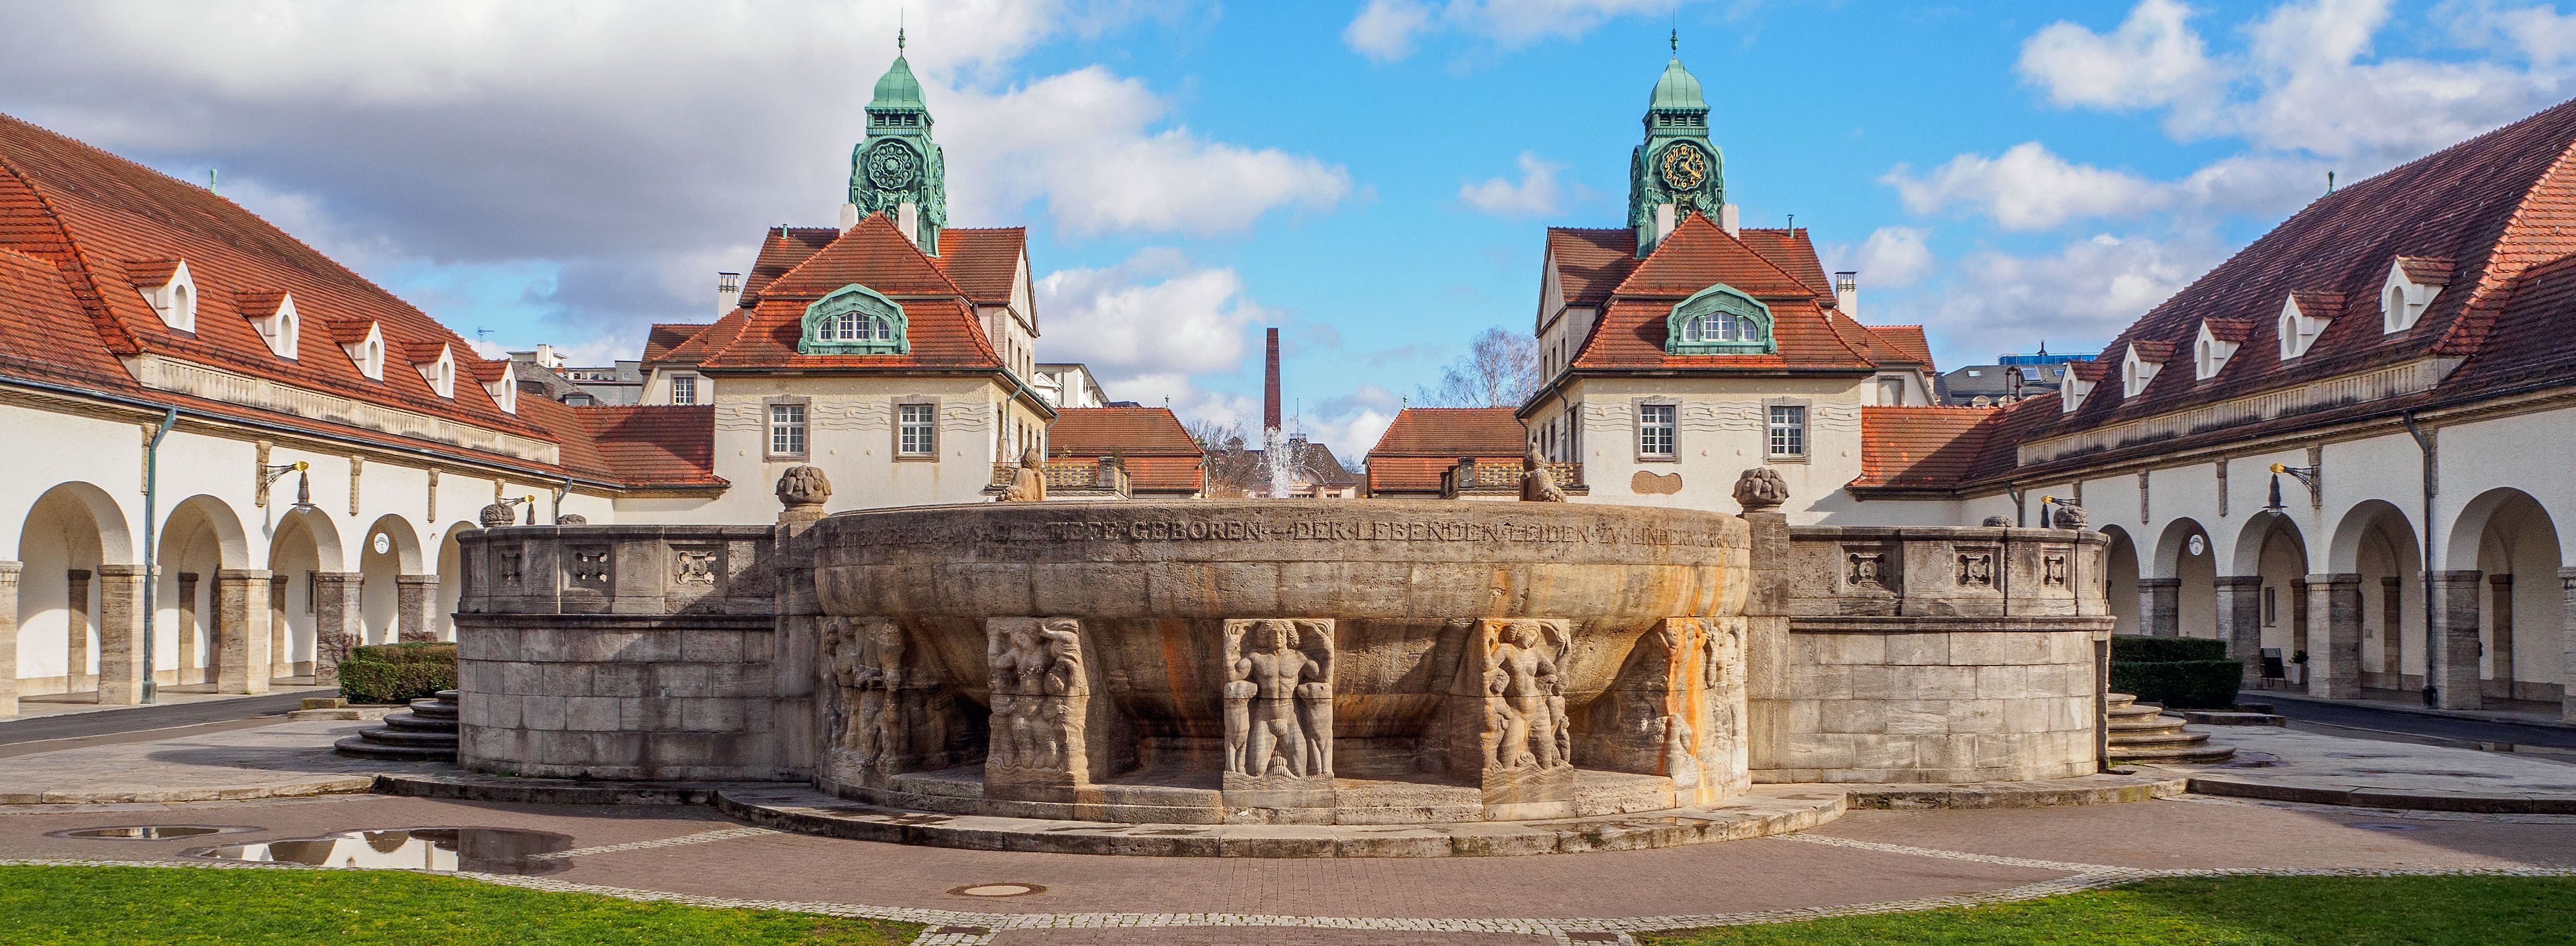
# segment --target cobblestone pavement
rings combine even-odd
[[[1998,810],[1859,811],[1803,835],[1649,851],[1505,858],[1301,860],[1100,857],[929,849],[785,834],[737,825],[704,808],[505,805],[357,795],[227,802],[0,808],[0,857],[37,862],[176,862],[204,840],[132,841],[46,837],[61,829],[143,823],[258,826],[262,831],[222,836],[223,843],[295,838],[348,829],[455,826],[526,828],[570,834],[569,869],[539,877],[489,877],[490,882],[720,905],[761,905],[931,924],[920,944],[966,944],[1504,944],[1623,942],[1630,931],[1907,909],[2042,896],[2172,873],[2350,871],[2576,873],[2576,817],[2395,812],[2195,797],[2114,805]],[[950,891],[994,883],[1045,888],[1020,897],[972,897]]]

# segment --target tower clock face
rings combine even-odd
[[[920,160],[911,148],[895,140],[884,140],[866,151],[864,161],[866,174],[870,183],[883,190],[902,190],[910,188],[920,171]]]
[[[1707,154],[1699,148],[1687,142],[1678,142],[1665,149],[1660,162],[1660,173],[1666,188],[1676,191],[1695,191],[1709,180],[1711,163]]]

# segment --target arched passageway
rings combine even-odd
[[[2114,618],[2114,634],[2139,634],[2144,632],[2142,617],[2139,582],[2141,574],[2137,545],[2125,529],[2115,525],[2106,525],[2100,530],[2110,539],[2105,559],[2106,599],[2108,609]]]
[[[247,561],[247,540],[239,519],[224,501],[202,493],[174,504],[159,530],[156,562],[159,578],[154,595],[153,666],[156,685],[205,692],[264,692],[268,677],[269,608],[266,575],[257,576],[258,588],[249,587],[254,578]]]
[[[2148,633],[2162,636],[2219,637],[2215,591],[2217,571],[2213,548],[2205,529],[2197,521],[2186,518],[2171,521],[2158,538],[2153,579],[2141,579],[2142,618]]]
[[[33,503],[22,525],[16,559],[20,566],[10,613],[14,621],[0,644],[15,654],[14,687],[0,695],[0,715],[15,715],[17,698],[81,694],[88,700],[98,700],[103,633],[117,628],[102,622],[121,616],[129,626],[135,616],[129,604],[116,614],[102,615],[102,605],[133,589],[134,552],[124,513],[109,493],[92,484],[78,482],[55,485]]]
[[[2519,490],[2504,487],[2480,495],[2465,506],[2451,534],[2445,571],[2436,576],[2437,618],[2443,623],[2443,655],[2458,664],[2442,668],[2442,686],[2474,692],[2443,694],[2445,706],[2471,706],[2534,702],[2561,703],[2568,680],[2562,594],[2558,571],[2563,560],[2554,518],[2535,498]]]
[[[416,581],[423,561],[420,543],[409,522],[399,516],[389,515],[376,520],[366,532],[358,558],[360,565],[359,617],[362,630],[355,643],[366,644],[390,643],[402,638],[405,614],[418,615],[425,613],[426,601],[418,596],[430,589]],[[424,627],[414,622],[414,635],[420,635]],[[407,598],[412,607],[404,608]]]
[[[2422,552],[2413,523],[2398,506],[2383,500],[2370,500],[2352,507],[2337,526],[2327,556],[2328,572],[2353,576],[2359,649],[2356,687],[2363,695],[2375,690],[2383,697],[2411,697],[2422,688],[2423,646],[2423,609]]]
[[[2249,518],[2239,536],[2229,575],[2221,579],[2220,597],[2228,599],[2221,606],[2229,609],[2219,621],[2234,630],[2236,648],[2257,661],[2251,669],[2258,675],[2268,671],[2261,658],[2279,657],[2282,680],[2304,685],[2303,659],[2310,650],[2309,631],[2308,556],[2305,542],[2294,521],[2284,515],[2266,510]]]
[[[282,518],[272,537],[269,569],[273,574],[271,675],[277,679],[312,674],[312,666],[325,612],[323,590],[344,567],[338,529],[320,509],[296,509]]]
[[[456,639],[453,617],[461,598],[462,582],[459,536],[475,525],[459,521],[447,528],[440,539],[435,570],[437,577],[436,597],[429,616],[437,640],[452,641]]]

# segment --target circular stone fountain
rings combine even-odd
[[[819,606],[822,747],[814,783],[841,798],[931,814],[1150,826],[1435,826],[1454,850],[1458,829],[1533,828],[1502,848],[1555,850],[1671,843],[1784,829],[1830,816],[1839,796],[1730,802],[1748,790],[1744,660],[1750,533],[1740,517],[1684,510],[1545,503],[1385,500],[1362,504],[1240,501],[1008,503],[837,513],[805,533]]]

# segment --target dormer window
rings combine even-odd
[[[2401,256],[2394,260],[2379,295],[2384,334],[2393,334],[2413,328],[2451,278],[2455,266],[2447,259]]]
[[[2168,346],[2158,345],[2151,348],[2148,343],[2132,343],[2124,356],[2121,366],[2124,399],[2140,396],[2160,370],[2165,357],[2169,355]]]
[[[2068,376],[2060,390],[2061,413],[2071,413],[2078,409],[2096,386],[2096,382],[2085,379],[2080,372]]]
[[[145,300],[167,327],[178,331],[195,332],[198,295],[187,265],[183,260],[161,260],[128,264],[129,275]]]
[[[2206,380],[2215,376],[2238,349],[2248,333],[2246,324],[2236,320],[2204,320],[2194,343],[2195,380]]]
[[[426,343],[411,347],[408,353],[413,366],[422,376],[431,389],[442,397],[452,399],[454,395],[455,361],[450,347],[444,343]]]
[[[798,344],[800,353],[818,355],[904,354],[909,352],[906,317],[901,306],[870,288],[855,283],[833,292],[808,306],[802,318],[803,331]]]
[[[1675,306],[1668,317],[1666,352],[1677,355],[1708,354],[1769,354],[1777,351],[1772,335],[1772,316],[1765,304],[1740,291],[1721,283],[1708,287]]]
[[[274,354],[281,358],[292,360],[297,358],[301,323],[290,294],[282,292],[245,292],[236,294],[236,308],[251,323]]]
[[[333,336],[362,375],[370,380],[382,381],[384,377],[385,344],[380,327],[376,322],[330,322]]]
[[[2301,356],[2312,346],[2332,319],[2339,315],[2342,308],[2344,296],[2340,293],[2294,291],[2286,298],[2276,324],[2281,360],[2288,361]]]
[[[477,372],[483,386],[499,408],[506,413],[515,414],[518,391],[515,373],[515,361],[507,358],[495,361],[482,363],[482,369]]]

